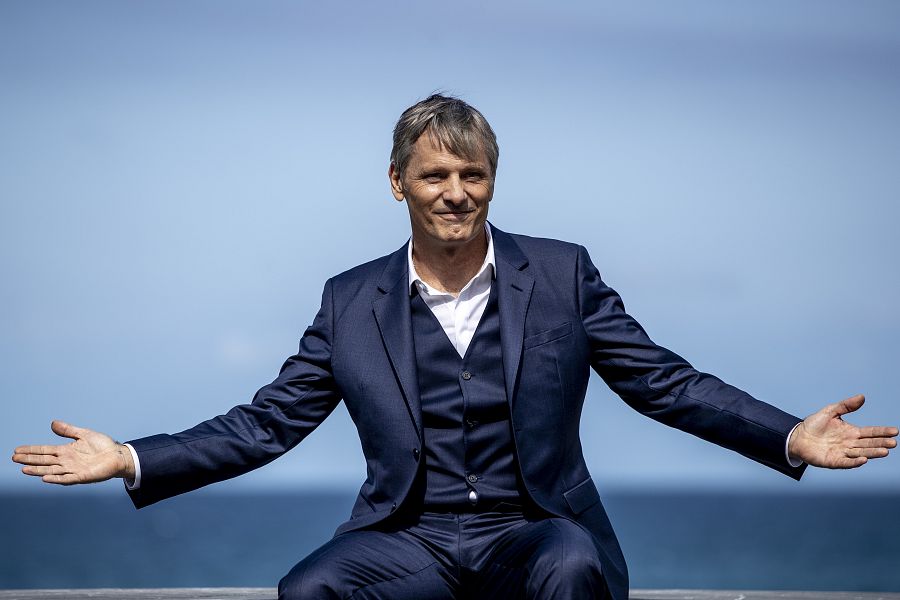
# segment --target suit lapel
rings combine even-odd
[[[498,307],[500,316],[502,356],[507,397],[511,410],[522,355],[525,320],[534,285],[534,278],[524,270],[528,264],[528,260],[510,235],[497,229],[492,224],[491,228],[494,244],[496,270],[496,285],[498,285]]]
[[[373,301],[373,311],[385,347],[392,366],[400,385],[411,417],[421,439],[422,435],[421,406],[418,388],[410,305],[408,273],[407,248],[405,244],[401,249],[392,254],[378,284],[380,295]]]

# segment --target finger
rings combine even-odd
[[[12,458],[13,461],[24,465],[47,465],[58,464],[58,458],[56,455],[36,454],[15,454]]]
[[[900,433],[896,427],[859,427],[859,438],[889,438],[896,437]]]
[[[60,465],[51,465],[49,466],[27,466],[23,467],[22,472],[27,475],[37,476],[54,475],[60,475],[69,472]]]
[[[895,448],[898,442],[892,438],[862,438],[853,442],[853,447],[860,448]]]
[[[22,446],[15,449],[15,455],[30,454],[57,455],[59,446],[43,445],[40,446]]]
[[[836,463],[832,468],[843,469],[847,469],[856,468],[861,466],[865,464],[869,460],[865,457],[859,457],[855,458],[844,458],[838,459]]]
[[[865,403],[865,397],[861,394],[856,395],[841,401],[834,405],[836,415],[841,416],[857,410]]]
[[[51,421],[51,430],[59,436],[74,439],[78,439],[84,436],[86,430],[58,420]]]
[[[71,485],[79,483],[81,482],[75,474],[61,474],[59,475],[46,475],[42,477],[42,481],[49,483],[61,485]]]
[[[870,459],[887,457],[890,451],[886,448],[849,448],[845,453],[848,458],[855,459],[860,457],[864,457]]]

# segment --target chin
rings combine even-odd
[[[445,231],[441,237],[445,241],[449,243],[465,243],[470,241],[477,237],[477,234],[480,229],[467,226],[453,231]]]
[[[426,237],[431,239],[435,243],[447,245],[463,245],[475,239],[484,228],[483,221],[464,222],[453,224],[432,222],[419,230]]]

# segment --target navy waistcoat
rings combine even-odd
[[[460,357],[435,316],[417,292],[411,297],[411,311],[420,397],[423,414],[424,442],[424,504],[426,508],[461,511],[486,510],[503,501],[521,505],[525,497],[516,460],[501,354],[500,327],[496,285],[492,285],[489,301],[464,357]]]

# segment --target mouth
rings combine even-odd
[[[463,210],[459,211],[443,211],[435,213],[439,218],[450,221],[460,221],[464,220],[471,214],[475,212],[474,210]]]

